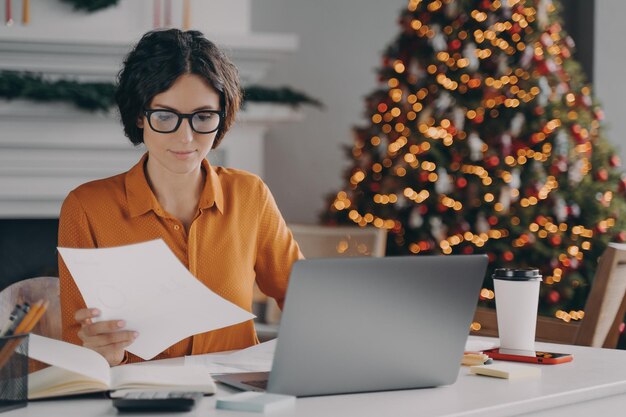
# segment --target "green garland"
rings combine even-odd
[[[9,71],[0,71],[0,97],[7,99],[23,99],[43,102],[58,101],[71,103],[81,109],[90,111],[103,110],[108,110],[115,104],[114,97],[115,87],[113,83],[97,82],[88,83],[69,80],[48,81],[39,75]],[[302,105],[311,105],[322,109],[323,105],[317,100],[309,97],[305,94],[286,87],[272,88],[257,86],[249,86],[244,89],[244,105],[248,102],[263,102],[285,104],[295,107]]]
[[[295,91],[288,87],[283,87],[273,88],[258,86],[249,86],[244,88],[243,94],[244,98],[244,102],[264,102],[283,104],[288,104],[294,106],[298,106],[303,104],[310,105],[320,108],[324,107],[320,101],[312,98],[301,92]]]
[[[9,100],[20,98],[29,100],[46,102],[55,101],[69,102],[82,109],[91,111],[100,110],[107,110],[114,105],[114,85],[110,83],[82,83],[67,80],[49,81],[38,75],[8,71],[1,71],[0,76],[0,96]]]
[[[83,10],[89,12],[93,12],[113,6],[117,5],[120,0],[60,0],[64,2],[72,4],[74,10]]]

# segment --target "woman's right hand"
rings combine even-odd
[[[123,330],[126,323],[122,320],[114,320],[93,322],[93,318],[99,317],[100,313],[99,309],[87,308],[76,310],[75,317],[76,321],[82,326],[78,333],[78,337],[83,341],[83,346],[91,349],[101,354],[108,362],[112,366],[120,364],[124,358],[125,348],[131,344],[139,334],[134,331]]]

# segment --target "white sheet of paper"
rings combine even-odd
[[[261,372],[269,372],[272,366],[274,354],[276,346],[276,339],[252,346],[232,353],[222,354],[212,354],[188,356],[185,357],[185,365],[202,365],[210,369],[210,373],[232,373],[244,371]]]
[[[106,359],[96,352],[92,350],[61,341],[31,333],[29,337],[29,357],[47,364],[53,365],[71,372],[88,376],[109,385],[110,383],[110,367]]]
[[[126,329],[137,331],[140,335],[126,350],[146,360],[152,358],[173,344],[189,336],[225,327],[253,319],[254,315],[217,295],[194,277],[178,259],[161,238],[151,241],[119,247],[90,249],[58,248],[88,307],[101,309],[100,320],[126,320]]]

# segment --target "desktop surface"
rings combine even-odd
[[[281,411],[275,415],[305,417],[358,415],[362,417],[387,415],[396,417],[411,416],[501,416],[524,415],[539,417],[570,417],[596,415],[621,415],[626,405],[626,351],[537,343],[540,350],[575,354],[573,362],[557,365],[527,365],[542,367],[542,377],[535,379],[509,380],[470,375],[468,367],[461,367],[458,380],[454,385],[423,389],[299,398],[294,408]],[[3,413],[2,417],[43,417],[61,415],[65,417],[102,416],[114,416],[118,415],[110,400],[88,398],[31,402],[27,407]],[[215,396],[204,398],[197,407],[184,416],[251,416],[251,413],[215,410],[215,399],[237,391],[218,384],[218,390]],[[182,358],[161,361],[164,366],[184,363]],[[472,339],[495,340],[484,338],[472,337]],[[179,414],[158,413],[162,416]],[[153,415],[146,413],[133,416]]]

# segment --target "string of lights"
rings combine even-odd
[[[486,253],[490,259],[490,271],[497,267],[539,267],[544,274],[539,310],[566,321],[579,319],[597,260],[609,241],[626,241],[626,178],[620,169],[620,160],[602,133],[603,112],[594,100],[579,65],[573,58],[574,43],[560,24],[558,4],[550,0],[409,0],[399,19],[400,33],[383,54],[377,89],[366,98],[367,126],[355,128],[355,141],[347,156],[353,162],[346,175],[346,188],[329,197],[328,210],[321,216],[326,223],[349,223],[388,229],[388,254],[454,254]],[[480,301],[489,304],[493,299],[492,283],[486,278]]]

